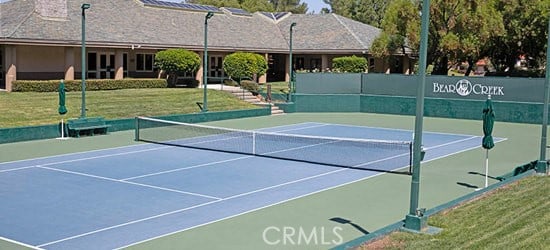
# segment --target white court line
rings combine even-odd
[[[385,173],[375,173],[375,174],[358,179],[333,186],[318,190],[308,193],[287,199],[277,202],[239,213],[221,218],[216,220],[211,221],[183,229],[161,235],[157,236],[147,239],[116,248],[114,249],[118,250],[123,249],[140,244],[146,242],[161,238],[200,227],[211,224],[228,219],[233,218],[250,213],[267,208],[298,199],[337,188],[348,185],[368,179],[376,177]],[[342,169],[336,171],[348,171],[351,169]]]
[[[223,199],[222,198],[196,193],[177,190],[166,188],[150,185],[132,182],[105,177],[94,175],[77,172],[60,169],[48,167],[40,166],[36,166],[36,167],[54,171],[62,172],[77,175],[94,178],[99,179],[110,181],[139,186],[166,191],[196,196],[212,199],[217,200]]]
[[[54,165],[73,162],[83,161],[97,159],[123,155],[152,151],[170,148],[169,146],[163,146],[161,147],[157,147],[140,150],[117,153],[113,154],[99,155],[95,156],[76,159],[70,160],[63,160],[54,162],[46,163],[35,165],[16,168],[3,170],[0,170],[0,173],[5,172],[24,169],[27,168],[31,168],[37,166],[43,166]],[[96,152],[94,151],[86,151],[88,152],[83,152],[71,154],[63,155],[38,158],[27,160],[20,160],[23,161],[28,161],[58,157],[62,157],[66,156],[86,153],[91,152]],[[3,164],[19,162],[18,160],[13,162],[0,163],[0,165]],[[109,149],[105,149],[105,151],[109,151]],[[96,151],[102,151],[101,149]]]
[[[473,140],[471,139],[483,138],[479,136],[471,136],[471,137],[458,140],[453,141],[446,143],[437,145],[432,147],[427,147],[423,149],[427,150],[437,148],[454,144],[459,143],[464,141]]]
[[[256,193],[275,188],[307,180],[312,179],[331,174],[347,170],[349,169],[339,169],[332,171],[291,181],[267,187],[244,193],[204,203],[193,206],[172,211],[132,221],[104,228],[81,234],[50,242],[39,245],[37,247],[43,247],[70,240],[101,232],[125,226],[157,218],[193,209],[216,203],[229,200],[240,197]]]
[[[39,157],[27,159],[16,160],[14,161],[0,162],[0,165],[4,165],[16,163],[20,162],[31,161],[47,159],[49,158],[64,157],[81,154],[93,153],[96,152],[109,151],[128,148],[137,147],[151,146],[151,144],[141,143],[140,144],[134,145],[123,146],[110,148],[98,149],[86,151],[70,153],[55,155]]]
[[[334,125],[333,126],[349,127],[366,128],[370,129],[383,130],[396,131],[409,132],[414,133],[414,131],[406,129],[392,128],[379,127],[367,126],[358,125],[346,124],[326,123],[319,123],[321,124],[325,124],[328,126]],[[423,131],[423,133],[434,134],[449,135],[462,136],[460,137],[467,136],[474,136],[476,135],[464,134],[459,134],[448,132],[441,132]]]
[[[286,129],[274,131],[277,133],[292,131],[302,130],[305,129],[316,128],[320,127],[329,126],[329,124],[319,123],[299,123],[302,124],[315,124],[303,127],[298,127]],[[261,132],[265,131],[266,132],[271,132],[267,130],[272,128],[266,128],[263,130],[261,129],[257,131]],[[281,128],[285,127],[286,126],[281,126]],[[274,128],[278,128],[276,127],[271,127]],[[293,125],[289,125],[287,126],[291,126]],[[299,125],[298,123],[297,125]]]
[[[186,170],[200,167],[212,165],[222,163],[245,159],[255,157],[253,156],[244,156],[242,157],[234,158],[215,162],[211,162],[180,168],[164,171],[152,173],[148,174],[121,179],[122,181],[126,181],[140,178],[158,175],[174,172]]]
[[[0,236],[0,241],[4,241],[18,245],[23,246],[21,247],[29,248],[35,250],[42,250],[44,249],[34,246],[30,245],[25,243],[10,239]]]
[[[14,171],[22,170],[37,167],[35,166],[27,166],[25,167],[14,168],[12,169],[0,170],[0,173]]]
[[[258,208],[241,213],[230,216],[224,218],[199,225],[189,228],[167,234],[128,245],[130,246],[154,239],[162,237],[184,231],[204,225],[213,223],[219,221],[255,211],[282,203],[317,193],[332,189],[360,181],[383,174],[384,173],[380,173],[375,175],[363,178],[331,187],[320,190],[282,201]],[[216,200],[211,202],[205,203],[192,207],[186,208],[182,210],[174,211],[169,213],[158,215],[140,220],[102,229],[84,234],[75,236],[57,241],[44,244],[38,247],[49,245],[60,242],[76,238],[95,233],[119,227],[126,225],[135,223],[150,219],[156,218],[167,215],[187,210],[217,202],[241,196],[248,195],[246,194],[241,194],[234,197],[229,197],[225,199]],[[429,161],[441,158],[448,156],[453,154],[449,154],[437,158],[431,159]],[[475,147],[467,149],[453,153],[454,154],[466,151]],[[340,169],[332,172],[336,172],[347,170],[348,169]],[[252,191],[247,194],[249,194],[260,191]],[[333,173],[329,172],[322,175],[327,175]],[[307,177],[310,178],[314,178],[317,176]],[[277,186],[285,185],[284,183]],[[297,182],[301,180],[297,180],[293,182]],[[125,146],[128,147],[134,147],[132,146]],[[102,149],[105,150],[111,150],[109,149]],[[474,137],[470,138],[467,139],[476,138]],[[139,146],[138,144],[133,146]],[[79,172],[74,174],[80,174]],[[266,190],[270,188],[264,188]],[[74,153],[77,154],[82,154],[80,153]],[[298,130],[304,128],[299,128]],[[442,146],[439,145],[435,147]]]
[[[479,145],[463,149],[463,150],[458,151],[454,151],[454,152],[449,154],[443,155],[440,156],[429,160],[423,161],[421,162],[429,162],[435,160],[436,160],[449,156],[457,154],[481,147],[481,144],[479,144]],[[502,138],[502,140],[500,141],[495,142],[495,143],[499,143],[507,140],[507,138]]]

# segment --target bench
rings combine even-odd
[[[109,126],[111,125],[106,124],[105,120],[101,117],[94,117],[90,118],[82,118],[70,120],[67,121],[67,125],[69,136],[80,137],[81,132],[85,132],[87,134],[92,136],[96,134],[106,134]]]

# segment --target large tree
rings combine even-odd
[[[476,61],[480,58],[484,56],[482,52],[486,51],[491,40],[503,36],[505,32],[502,15],[496,8],[497,0],[435,0],[430,9],[430,40],[431,44],[428,51],[431,56],[428,57],[429,62],[434,63],[434,74],[442,74],[446,75],[450,66],[449,62],[457,62],[467,61],[469,66],[465,74],[468,75]]]
[[[229,7],[240,8],[252,13],[257,11],[280,12],[291,12],[295,14],[302,14],[306,13],[308,9],[306,3],[301,3],[301,0],[237,0],[188,0],[185,2],[190,3],[210,5],[218,7]]]
[[[381,27],[385,11],[391,0],[322,0],[330,6],[332,12],[336,14],[344,16],[354,20],[358,21],[377,27]]]
[[[528,61],[530,67],[536,68],[545,64],[546,53],[548,19],[550,15],[550,0],[531,0],[527,2],[523,0],[500,0],[497,5],[497,8],[503,16],[504,25],[506,32],[504,36],[497,37],[491,41],[487,54],[491,57],[499,70],[513,69],[516,62],[520,55],[524,55]]]
[[[497,0],[433,0],[430,9],[430,22],[428,50],[428,64],[434,64],[433,74],[446,74],[453,63],[468,61],[470,66],[467,71],[468,74],[477,59],[487,55],[483,54],[488,48],[491,41],[505,34],[502,14],[497,10]],[[383,55],[388,55],[394,53],[396,49],[407,46],[417,51],[419,47],[419,36],[421,0],[413,3],[409,0],[394,0],[388,7],[382,23],[383,34],[374,42],[373,52]]]
[[[307,12],[308,8],[306,3],[301,3],[301,0],[270,0],[268,1],[274,5],[275,11],[280,12],[291,12],[295,14],[304,14]]]
[[[411,0],[394,0],[388,6],[386,12],[385,17],[382,21],[381,26],[383,30],[381,36],[376,39],[371,49],[371,53],[380,57],[388,56],[400,49],[402,50],[406,47],[417,48],[419,44],[419,32],[420,16],[418,15],[417,6]]]

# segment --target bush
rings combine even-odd
[[[334,71],[338,72],[355,73],[361,73],[366,71],[368,67],[367,59],[363,57],[351,56],[352,57],[349,56],[345,57],[340,57],[334,58],[332,62]]]
[[[256,75],[257,76],[262,75],[266,73],[268,68],[267,63],[264,57],[258,54],[253,53],[241,52],[235,52],[225,57],[223,64],[223,70],[230,76],[234,79],[252,78]]]
[[[247,90],[253,94],[254,95],[258,95],[260,91],[260,87],[259,87],[258,83],[255,82],[250,80],[242,80],[241,83],[241,87],[246,90]]]
[[[168,86],[171,87],[175,87],[184,86],[190,88],[194,88],[198,87],[200,82],[197,80],[193,78],[185,77],[180,77],[179,79],[178,77],[177,84],[174,86]]]
[[[124,79],[120,80],[106,79],[86,79],[86,91],[107,90],[143,88],[167,88],[167,83],[166,79]],[[18,80],[13,82],[12,91],[17,92],[57,92],[61,80]],[[66,91],[81,91],[81,80],[68,80],[64,82]]]
[[[167,49],[169,50],[160,51],[156,53],[155,58],[155,66],[166,72],[169,76],[169,83],[170,87],[174,87],[178,79],[178,75],[182,75],[185,73],[196,73],[200,67],[201,61],[200,57],[197,53],[183,49]]]

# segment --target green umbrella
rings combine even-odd
[[[489,95],[489,98],[485,101],[485,106],[483,110],[483,131],[484,135],[482,141],[482,147],[488,150],[494,147],[494,143],[492,135],[493,128],[495,116],[494,113],[492,102]]]
[[[64,82],[65,81],[61,80],[58,90],[59,94],[59,106],[58,111],[60,115],[63,115],[67,113],[67,110],[65,106],[65,94],[66,90],[65,87]]]
[[[482,139],[482,147],[486,149],[485,173],[485,187],[489,186],[488,185],[488,175],[489,159],[488,154],[490,149],[494,147],[494,143],[492,135],[495,117],[492,103],[490,94],[485,102],[485,106],[483,110],[483,131],[484,135]]]

